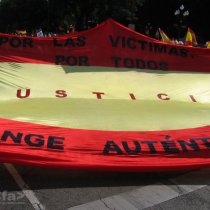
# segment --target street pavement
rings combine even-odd
[[[194,171],[171,172],[165,173],[125,173],[81,171],[76,171],[56,169],[45,168],[26,166],[20,166],[8,164],[0,164],[0,210],[53,210],[137,210],[135,209],[158,210],[189,210],[210,210],[210,169],[205,169]]]

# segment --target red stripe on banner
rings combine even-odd
[[[18,164],[26,164],[40,166],[56,167],[74,169],[84,169],[114,171],[156,171],[185,170],[202,168],[210,166],[210,126],[195,128],[178,130],[158,131],[137,132],[127,131],[103,131],[63,128],[16,121],[4,119],[0,119],[0,161]]]
[[[197,47],[190,47],[166,43],[157,40],[131,30],[118,23],[113,20],[109,19],[93,29],[82,32],[76,33],[70,36],[52,37],[45,38],[29,37],[23,37],[4,34],[0,34],[0,62],[16,62],[23,63],[46,64],[52,64],[68,66],[100,66],[120,68],[135,69],[167,70],[199,72],[210,72],[210,53],[209,49]]]

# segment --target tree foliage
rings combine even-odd
[[[56,31],[60,28],[66,28],[70,25],[76,25],[78,30],[83,30],[94,25],[103,21],[108,18],[113,18],[119,21],[124,22],[128,19],[133,19],[138,11],[139,7],[143,5],[144,0],[99,0],[58,0],[14,0],[2,0],[0,4],[0,30],[6,32],[11,32],[17,29],[26,29],[30,31],[36,28],[40,27],[44,30]]]
[[[74,25],[78,31],[87,29],[109,18],[112,18],[126,25],[130,22],[134,22],[138,31],[144,33],[145,31],[145,27],[149,22],[153,27],[153,35],[157,28],[159,27],[163,28],[171,37],[176,36],[177,30],[175,27],[176,20],[174,12],[182,3],[189,11],[189,17],[187,17],[184,23],[186,27],[190,27],[198,34],[210,40],[210,28],[207,27],[210,14],[209,12],[210,0],[176,0],[172,1],[158,0],[0,0],[0,32],[12,32],[17,29],[25,29],[30,32],[38,28],[42,28],[45,31],[57,32],[63,29],[65,31],[70,25]],[[185,33],[186,29],[183,28],[182,35]]]

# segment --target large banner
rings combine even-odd
[[[166,44],[135,32],[109,19],[94,29],[68,36],[44,38],[20,37],[0,34],[0,161],[18,164],[25,164],[49,167],[57,167],[73,169],[82,169],[120,171],[163,171],[196,169],[210,166],[210,50],[206,49]]]

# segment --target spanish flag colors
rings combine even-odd
[[[206,47],[209,48],[210,48],[210,41],[207,41],[206,43]]]
[[[26,35],[27,33],[27,31],[25,30],[16,30],[16,34],[17,33],[21,35]]]
[[[14,36],[10,34],[0,34],[0,163],[7,163],[78,170],[141,172],[153,172],[181,170],[190,170],[210,167],[210,50],[200,48],[183,46],[162,42],[133,31],[110,18],[93,29],[68,35],[52,37],[44,37]],[[164,36],[167,42],[171,41],[168,37]]]
[[[173,41],[167,36],[163,30],[159,28],[159,32],[161,36],[161,41],[168,43],[173,43]]]
[[[193,45],[197,45],[197,42],[195,34],[192,29],[188,28],[186,36],[185,44],[188,45],[192,46]]]

